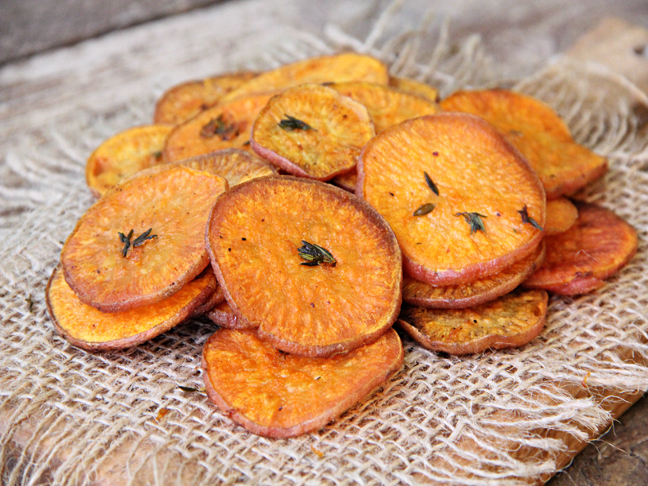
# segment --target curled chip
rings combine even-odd
[[[154,115],[154,123],[177,125],[188,120],[200,112],[217,104],[224,95],[237,88],[254,77],[257,73],[247,72],[240,72],[207,78],[202,80],[186,82],[173,87],[165,92],[156,104]]]
[[[187,284],[175,294],[153,305],[145,305],[128,311],[112,313],[105,313],[81,302],[65,281],[61,267],[57,266],[48,283],[46,291],[47,306],[57,332],[74,345],[90,351],[128,348],[147,341],[181,323],[193,315],[196,309],[216,292],[217,282],[211,270],[205,272]]]
[[[375,340],[392,325],[400,309],[402,276],[401,254],[392,231],[375,210],[354,195],[333,186],[315,181],[285,176],[279,176],[252,180],[234,187],[222,195],[213,209],[207,235],[209,253],[215,272],[233,312],[257,327],[260,338],[283,351],[309,356],[329,356],[347,351]]]
[[[636,252],[638,243],[637,234],[633,227],[612,212],[599,206],[576,201],[578,217],[576,222],[568,231],[545,238],[547,249],[546,259],[538,271],[522,284],[527,288],[544,289],[561,295],[575,295],[589,292],[603,286],[603,280],[609,278],[630,261]]]
[[[459,91],[442,101],[441,106],[443,110],[464,112],[480,116],[493,125],[516,147],[529,162],[542,182],[546,192],[547,199],[555,199],[562,195],[569,195],[604,174],[607,169],[607,161],[574,141],[567,126],[551,108],[535,98],[507,90]]]
[[[122,179],[139,171],[163,163],[162,153],[166,139],[173,127],[162,125],[137,126],[121,132],[105,141],[91,154],[86,164],[86,182],[93,195],[100,198],[109,189]]]
[[[229,148],[249,149],[250,129],[259,112],[271,97],[267,94],[258,94],[243,97],[219,104],[202,112],[180,125],[176,126],[170,134],[164,148],[163,154],[165,162],[175,162],[199,155],[207,154],[216,151]]]
[[[216,306],[207,313],[207,317],[213,322],[224,328],[244,330],[245,329],[253,329],[257,327],[249,323],[245,318],[235,315],[227,302],[224,301]]]
[[[390,86],[402,91],[420,96],[432,102],[439,102],[440,99],[438,90],[428,84],[412,79],[400,77],[391,77],[389,83]]]
[[[381,132],[365,146],[358,164],[359,178],[356,191],[386,219],[395,233],[403,253],[405,271],[414,278],[437,286],[445,286],[471,282],[499,272],[527,255],[537,247],[544,234],[540,228],[545,222],[545,199],[542,185],[527,163],[511,145],[486,122],[472,115],[453,113],[441,113],[405,121]]]
[[[346,354],[328,358],[302,357],[283,353],[259,339],[253,332],[222,329],[211,336],[205,345],[202,360],[206,392],[211,400],[234,421],[255,434],[275,438],[293,437],[322,428],[384,383],[401,368],[403,361],[403,348],[397,333],[392,328],[373,343],[356,349]]]
[[[252,128],[251,144],[255,152],[265,159],[294,175],[325,181],[354,168],[362,147],[375,135],[374,128],[366,108],[361,104],[341,94],[329,87],[310,84],[288,89],[272,98],[260,113]]]
[[[214,293],[202,304],[195,309],[191,317],[199,317],[205,315],[212,310],[225,301],[224,293],[221,286],[217,285]],[[211,268],[209,265],[208,267],[210,270]]]
[[[566,231],[574,225],[578,217],[578,210],[570,200],[564,197],[560,197],[560,198],[548,201],[547,204],[547,211],[545,227],[544,228],[547,235],[552,235],[562,233]]]
[[[513,290],[537,270],[543,262],[545,255],[545,246],[542,242],[533,252],[519,261],[499,272],[467,284],[435,287],[423,282],[418,281],[406,275],[404,276],[403,301],[414,306],[429,308],[463,308],[470,307],[490,301]]]
[[[389,78],[387,66],[378,60],[370,56],[349,52],[335,55],[316,57],[289,64],[261,74],[227,95],[224,99],[231,99],[244,95],[255,93],[279,92],[285,89],[302,84],[353,81],[365,81],[387,85]]]
[[[105,312],[117,312],[160,301],[176,292],[200,273],[209,262],[204,237],[210,211],[219,195],[227,189],[227,181],[221,177],[180,166],[160,166],[148,169],[126,179],[109,191],[82,216],[62,249],[61,258],[66,280],[82,302]]]
[[[208,172],[225,178],[228,182],[228,186],[232,187],[240,183],[255,178],[276,175],[277,171],[274,166],[264,160],[252,155],[245,151],[238,149],[224,149],[211,153],[197,156],[177,162],[179,164],[191,168],[195,170]]]
[[[489,349],[502,349],[519,347],[527,343],[540,334],[544,326],[547,309],[548,297],[546,291],[536,290],[506,294],[493,301],[470,308],[462,309],[427,309],[408,306],[404,306],[398,321],[402,328],[425,348],[457,355],[479,353]]]

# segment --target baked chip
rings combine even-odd
[[[257,94],[242,97],[226,102],[221,103],[200,113],[183,124],[176,126],[170,134],[164,148],[163,154],[165,162],[175,162],[192,157],[209,153],[228,148],[237,148],[251,151],[249,144],[251,127],[259,112],[272,96],[268,94]]]
[[[426,309],[404,305],[398,323],[415,340],[427,349],[458,355],[479,353],[489,349],[502,349],[519,347],[527,343],[540,334],[544,326],[549,295],[544,291],[536,290],[506,294],[493,301],[470,308],[462,309]]]
[[[122,179],[139,171],[159,164],[163,162],[162,153],[167,137],[173,128],[165,125],[150,125],[131,128],[117,134],[106,140],[92,153],[87,161],[85,173],[87,184],[93,195],[100,198],[109,189]]]
[[[286,352],[309,356],[330,356],[347,351],[375,340],[392,325],[400,309],[402,276],[401,254],[392,231],[375,210],[354,195],[333,186],[315,181],[287,176],[253,179],[234,187],[221,196],[213,210],[207,236],[209,253],[217,278],[234,313],[257,327],[261,339]]]
[[[578,210],[570,200],[564,197],[560,197],[557,199],[547,201],[547,211],[545,227],[544,228],[547,236],[562,233],[566,231],[575,224],[578,217]]]
[[[214,309],[225,301],[224,293],[221,286],[217,284],[215,292],[202,304],[194,310],[191,317],[199,317],[205,315],[210,311]],[[211,270],[211,266],[206,267]]]
[[[346,354],[328,358],[303,357],[284,353],[259,339],[253,332],[221,329],[209,338],[204,348],[202,362],[206,393],[223,413],[252,433],[273,438],[293,437],[320,429],[357,403],[390,378],[403,366],[403,348],[397,333],[392,328],[371,344],[360,347]]]
[[[423,282],[418,281],[406,275],[404,276],[403,301],[411,305],[426,308],[463,308],[475,306],[492,300],[513,290],[536,271],[544,261],[545,253],[545,246],[542,242],[534,251],[524,258],[498,273],[470,283],[458,285],[435,287]]]
[[[216,306],[207,313],[207,317],[213,322],[218,325],[225,328],[242,330],[249,329],[253,329],[256,327],[243,318],[234,314],[227,301],[224,301]]]
[[[46,289],[46,299],[49,312],[58,333],[75,346],[91,351],[129,348],[149,340],[181,323],[193,315],[196,309],[216,292],[217,282],[211,270],[203,272],[200,276],[188,283],[172,296],[152,305],[145,305],[128,311],[112,313],[105,313],[81,302],[66,282],[60,264],[53,272]]]
[[[66,280],[81,301],[104,312],[118,312],[161,301],[176,292],[193,279],[205,268],[209,261],[205,246],[205,230],[211,209],[219,195],[227,189],[227,181],[221,177],[180,166],[159,166],[142,171],[114,186],[81,217],[62,249],[61,258]]]
[[[225,178],[228,182],[228,186],[232,187],[240,183],[254,178],[277,175],[277,171],[274,166],[263,160],[245,151],[238,149],[225,149],[211,153],[197,156],[177,162],[177,164],[183,165],[191,168],[195,170],[208,172]]]
[[[389,81],[390,86],[399,90],[420,96],[432,102],[438,103],[440,99],[438,90],[428,84],[412,79],[400,77],[394,77],[392,76]]]
[[[183,123],[204,110],[217,104],[222,97],[251,79],[258,74],[251,72],[240,72],[211,77],[202,80],[186,82],[175,86],[165,92],[156,104],[153,121],[157,124],[166,124],[177,125]]]
[[[384,63],[370,56],[348,52],[339,54],[306,59],[301,61],[279,67],[261,74],[225,96],[224,100],[233,99],[242,95],[247,95],[254,93],[280,92],[287,88],[310,83],[316,84],[330,82],[365,81],[382,84],[387,84],[389,80],[388,68]]]
[[[273,97],[261,111],[252,128],[251,141],[253,150],[262,157],[293,175],[325,181],[354,168],[362,147],[375,135],[374,128],[366,108],[361,104],[341,94],[334,89],[320,85],[310,84],[288,89]]]
[[[484,91],[464,91],[455,93],[441,102],[442,110],[470,113],[481,117],[496,127],[522,154],[529,162],[542,182],[546,192],[547,199],[555,199],[562,195],[569,195],[603,175],[607,169],[607,160],[575,142],[567,126],[562,120],[550,107],[539,100],[529,96],[506,90],[488,90]]]
[[[540,269],[522,284],[527,288],[544,289],[561,295],[575,295],[589,292],[603,286],[605,280],[613,275],[633,258],[637,250],[638,239],[635,229],[611,211],[596,205],[579,202],[575,202],[578,212],[578,217],[575,224],[565,232],[544,238],[547,248],[546,258]]]
[[[403,253],[404,269],[413,278],[437,286],[445,286],[471,282],[499,272],[527,255],[537,247],[544,234],[541,228],[545,220],[545,198],[541,183],[523,158],[495,129],[478,117],[457,113],[441,113],[405,121],[380,133],[365,146],[358,164],[357,192],[387,220],[396,235]]]
[[[355,167],[352,170],[346,173],[337,176],[331,180],[331,184],[332,183],[341,188],[350,192],[355,193],[356,189],[357,181],[357,171]]]

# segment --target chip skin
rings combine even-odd
[[[446,309],[470,307],[485,303],[512,291],[537,270],[545,259],[545,246],[542,242],[534,251],[522,259],[498,273],[470,283],[450,286],[434,287],[426,283],[418,281],[406,275],[404,276],[403,301],[414,306],[426,308],[442,308]]]
[[[221,329],[209,338],[203,350],[202,363],[206,391],[210,399],[235,422],[254,434],[274,438],[293,437],[320,429],[367,396],[393,376],[403,365],[403,347],[397,333],[391,328],[376,341],[345,354],[329,358],[314,358],[285,354],[259,339],[253,332]]]
[[[161,301],[176,292],[200,273],[209,263],[204,237],[210,211],[219,195],[227,189],[227,181],[221,177],[180,166],[158,166],[139,172],[115,186],[93,205],[80,219],[62,249],[61,258],[66,280],[81,301],[104,312],[118,312]]]
[[[562,233],[566,231],[575,224],[578,217],[578,211],[575,205],[568,199],[564,197],[560,197],[560,198],[548,201],[547,202],[547,211],[546,222],[544,228],[547,236]]]
[[[106,140],[91,154],[86,163],[85,175],[87,184],[94,196],[101,197],[113,186],[122,179],[144,169],[163,163],[162,152],[166,140],[173,127],[160,124],[134,127],[121,132]]]
[[[213,322],[218,325],[225,328],[242,330],[249,329],[253,329],[256,327],[244,318],[233,313],[233,312],[227,301],[224,301],[216,306],[207,313],[207,317]]]
[[[205,272],[187,284],[175,294],[155,304],[142,306],[128,311],[113,313],[105,313],[81,302],[66,282],[60,264],[53,272],[46,289],[46,300],[48,309],[57,332],[75,346],[91,351],[122,349],[134,346],[149,340],[185,321],[194,314],[195,310],[216,292],[217,282],[211,270]]]
[[[354,195],[328,184],[286,176],[253,179],[234,187],[221,196],[213,209],[207,235],[210,258],[219,282],[223,287],[226,299],[235,314],[244,318],[257,328],[260,337],[282,351],[308,356],[324,357],[342,353],[375,340],[391,326],[397,317],[401,302],[402,268],[401,252],[391,229],[375,210]],[[318,247],[317,258],[306,252],[307,245]],[[332,258],[326,257],[326,250]]]
[[[353,169],[362,148],[375,134],[374,127],[366,108],[361,104],[329,87],[312,84],[307,84],[288,89],[273,97],[261,111],[252,128],[251,143],[253,150],[262,157],[293,175],[325,181]]]
[[[249,144],[251,127],[259,112],[266,104],[272,95],[266,94],[255,94],[234,99],[230,101],[221,103],[200,113],[186,122],[175,127],[169,135],[163,151],[164,160],[169,163],[178,161],[228,148],[236,148],[251,151]]]
[[[439,93],[437,89],[425,83],[413,79],[391,76],[389,83],[390,86],[399,90],[423,97],[432,102],[438,103],[440,99]]]
[[[356,194],[362,197],[386,219],[396,235],[403,253],[405,271],[413,278],[437,286],[455,285],[474,281],[496,273],[522,259],[536,248],[545,233],[531,223],[531,219],[541,227],[545,221],[545,199],[542,185],[525,160],[495,129],[478,117],[457,113],[441,113],[408,120],[383,131],[365,146],[358,164],[358,180]],[[522,216],[523,210],[527,216],[527,222]]]
[[[404,305],[398,323],[412,338],[427,349],[457,355],[480,353],[489,349],[503,349],[523,346],[539,335],[545,324],[548,300],[547,292],[540,290],[509,293],[493,301],[470,308],[462,309],[426,309]]]
[[[177,125],[183,123],[204,110],[217,104],[223,96],[240,86],[254,77],[257,73],[249,72],[239,72],[226,74],[195,81],[189,81],[172,87],[163,94],[156,104],[153,120],[157,124],[164,124]]]
[[[200,171],[205,171],[225,178],[228,182],[229,188],[241,183],[254,178],[277,175],[277,170],[272,164],[243,150],[233,148],[231,149],[225,149],[179,161],[178,164]]]
[[[456,92],[441,102],[442,109],[448,111],[456,111],[474,114],[483,118],[497,128],[522,154],[529,162],[542,182],[546,192],[547,199],[555,199],[563,195],[570,195],[604,174],[607,169],[607,160],[575,142],[566,124],[549,106],[535,98],[508,90],[497,89],[493,90]]]
[[[637,250],[638,240],[635,229],[611,211],[599,206],[582,202],[574,202],[579,214],[575,224],[566,232],[546,237],[547,254],[544,262],[540,269],[522,284],[527,288],[544,289],[560,295],[575,295],[589,292],[603,286],[605,280],[613,275],[632,259]]]

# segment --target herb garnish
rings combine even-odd
[[[520,213],[522,220],[523,224],[529,223],[530,224],[535,228],[541,231],[543,231],[543,229],[533,218],[528,215],[528,212],[527,205],[525,205],[522,210],[519,210],[518,213]]]
[[[178,388],[185,392],[192,392],[205,393],[205,392],[204,388],[199,388],[189,387],[178,385]]]
[[[436,196],[439,196],[439,191],[437,187],[428,174],[428,173],[424,171],[424,177],[427,184],[429,188],[433,191]]]
[[[281,120],[278,125],[282,129],[287,131],[300,130],[313,130],[318,131],[306,123],[292,116],[285,114],[286,118]]]
[[[121,242],[124,243],[124,247],[122,251],[122,256],[125,258],[129,249],[131,245],[131,241],[130,240],[133,234],[133,229],[131,229],[127,237],[124,233],[119,232],[118,234]]]
[[[431,203],[427,203],[418,208],[413,214],[413,216],[423,216],[427,214],[428,214],[434,210],[436,206],[435,205]]]
[[[463,216],[465,220],[470,226],[470,233],[471,235],[476,232],[479,231],[485,232],[485,227],[483,222],[481,218],[486,218],[487,216],[474,212],[462,212],[454,214],[457,216]]]
[[[223,141],[228,141],[235,137],[239,133],[235,133],[237,128],[233,125],[227,125],[222,114],[217,117],[217,118],[210,120],[207,124],[203,126],[200,132],[200,135],[205,138],[209,138],[216,135],[220,136]]]
[[[127,236],[120,232],[118,234],[121,242],[124,243],[124,247],[122,251],[122,256],[125,258],[131,246],[134,248],[142,245],[146,241],[157,237],[157,235],[150,235],[152,228],[149,228],[148,230],[138,236],[135,240],[131,242],[134,231],[135,230],[131,229]]]
[[[318,245],[310,243],[302,239],[303,246],[298,249],[299,256],[308,261],[300,263],[301,265],[310,266],[317,266],[322,263],[330,264],[334,268],[336,265],[337,261],[329,251]]]

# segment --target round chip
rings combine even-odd
[[[253,332],[222,329],[211,336],[205,345],[202,360],[206,392],[211,400],[234,421],[255,434],[275,438],[293,437],[322,428],[384,383],[403,366],[403,348],[397,333],[392,328],[374,343],[358,348],[346,354],[328,358],[302,357],[283,353],[257,338]]]
[[[105,312],[117,312],[160,301],[176,292],[200,273],[209,262],[205,247],[204,235],[210,211],[219,195],[227,189],[227,181],[221,177],[180,166],[161,166],[145,170],[118,184],[92,206],[80,219],[62,249],[61,257],[66,281],[83,302]]]
[[[325,181],[354,168],[362,147],[375,135],[374,128],[366,108],[361,104],[328,87],[319,85],[302,85],[287,90],[273,97],[261,111],[252,128],[251,142],[253,150],[265,159],[294,175]]]
[[[427,84],[412,79],[392,76],[389,81],[389,85],[399,90],[420,96],[432,102],[438,103],[440,99],[438,90]]]
[[[405,271],[414,278],[437,286],[453,285],[470,282],[498,272],[518,261],[536,248],[543,236],[541,228],[545,220],[545,199],[542,185],[527,163],[511,145],[485,121],[471,115],[455,113],[441,113],[405,121],[380,133],[365,146],[358,164],[359,179],[356,191],[387,220],[397,237],[403,253]]]
[[[607,169],[607,161],[574,141],[567,126],[550,107],[533,97],[506,90],[488,90],[484,91],[464,91],[455,93],[441,102],[442,109],[449,111],[457,111],[474,114],[483,118],[497,128],[522,154],[529,162],[542,182],[546,192],[547,199],[555,199],[562,195],[569,195],[603,175]]]
[[[575,224],[578,217],[578,210],[570,200],[564,197],[560,197],[560,198],[548,201],[546,206],[547,211],[545,227],[544,228],[547,235],[552,235],[562,233],[566,231]]]
[[[195,310],[216,292],[217,283],[212,271],[207,271],[187,284],[175,294],[157,303],[122,312],[105,313],[81,302],[66,282],[60,264],[53,272],[46,289],[46,299],[49,312],[58,333],[75,346],[91,351],[129,348],[147,341],[181,323],[194,314]]]
[[[242,330],[247,329],[253,329],[257,326],[253,325],[244,318],[233,313],[233,312],[227,301],[224,301],[216,306],[207,313],[207,317],[213,322],[218,325],[225,328]]]
[[[543,262],[545,255],[545,246],[542,242],[535,250],[526,257],[498,273],[470,283],[458,285],[435,287],[423,282],[418,281],[406,275],[404,276],[403,301],[414,306],[429,308],[463,308],[470,307],[490,301],[513,290],[537,270]]]
[[[163,162],[162,153],[167,137],[173,128],[166,125],[151,125],[131,128],[119,133],[103,142],[91,155],[87,161],[85,173],[88,187],[96,197],[101,197],[113,186],[122,179],[139,171],[159,164]]]
[[[540,269],[522,284],[527,288],[544,289],[561,295],[574,295],[588,292],[602,286],[603,280],[608,278],[629,262],[636,252],[638,241],[635,229],[611,211],[596,205],[579,202],[575,202],[578,212],[578,218],[575,224],[566,232],[546,237],[547,254],[544,262]]]
[[[527,343],[540,334],[544,326],[549,295],[544,291],[537,290],[507,294],[493,301],[466,309],[427,309],[408,306],[404,306],[398,321],[402,328],[425,348],[457,355],[479,353],[489,349],[502,349],[519,347]]]
[[[376,339],[392,325],[400,309],[402,276],[401,254],[392,231],[376,211],[363,201],[343,190],[320,182],[286,176],[252,180],[234,187],[221,196],[214,207],[208,231],[208,248],[215,272],[233,312],[258,328],[259,337],[284,351],[309,356],[329,356],[347,351]]]

